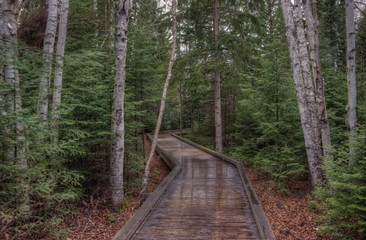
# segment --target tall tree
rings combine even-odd
[[[330,156],[331,138],[326,107],[324,88],[324,81],[320,65],[319,41],[318,32],[317,2],[315,0],[310,3],[310,0],[302,1],[307,27],[307,33],[310,51],[310,58],[312,66],[312,74],[314,79],[315,91],[316,98],[317,102],[318,115],[322,141],[323,152],[323,156],[328,157]]]
[[[347,123],[350,131],[349,142],[350,165],[354,165],[356,160],[356,151],[357,117],[356,108],[357,104],[356,69],[356,33],[355,29],[354,8],[354,0],[345,0],[346,20],[347,46],[347,72],[348,94],[347,119]]]
[[[123,188],[124,146],[125,127],[124,126],[124,97],[126,74],[125,70],[127,47],[128,14],[132,6],[132,0],[121,0],[118,12],[117,40],[116,43],[116,73],[114,91],[114,99],[112,113],[112,132],[113,136],[110,162],[111,176],[110,182],[111,186],[111,197],[114,205],[119,206],[123,204],[124,195]]]
[[[58,0],[48,0],[48,14],[46,30],[44,38],[43,49],[43,71],[40,79],[39,86],[38,112],[38,117],[43,121],[48,119],[49,92],[50,82],[52,71],[52,64],[54,49],[55,38],[57,29],[58,17]]]
[[[156,148],[158,136],[163,118],[166,102],[166,98],[168,89],[172,76],[172,70],[174,62],[175,55],[176,49],[177,34],[176,7],[177,3],[176,0],[172,0],[172,4],[171,11],[173,21],[172,32],[173,33],[172,42],[171,53],[168,67],[168,71],[162,94],[160,108],[158,117],[155,130],[151,148],[148,159],[146,164],[145,171],[141,193],[141,200],[142,202],[146,199],[147,195],[147,190],[148,182],[150,171],[150,167]]]
[[[5,50],[5,39],[6,39],[4,34],[5,32],[5,23],[4,21],[5,15],[4,0],[0,0],[0,29],[1,33],[0,38],[0,52],[1,56],[4,56]],[[7,115],[6,108],[6,98],[5,93],[1,93],[0,96],[0,117],[4,117]],[[5,59],[1,57],[0,62],[0,83],[1,85],[5,85],[4,67],[5,63]],[[9,157],[6,157],[7,153],[6,148],[6,144],[2,142],[0,146],[3,150],[3,154],[5,155],[5,159]],[[0,132],[6,135],[7,130],[2,127]]]
[[[114,0],[108,0],[108,10],[109,28],[109,33],[110,43],[112,48],[115,48],[116,36],[116,30],[114,26],[115,26],[116,17],[115,15],[117,6],[116,5],[116,1]]]
[[[15,137],[15,144],[10,147],[8,152],[6,155],[8,161],[15,161],[24,172],[28,167],[28,162],[25,155],[26,151],[26,146],[24,132],[24,128],[22,112],[22,101],[20,89],[20,81],[18,69],[17,67],[18,61],[17,37],[18,25],[17,19],[19,7],[22,2],[20,1],[12,1],[4,0],[1,4],[2,9],[0,11],[4,13],[2,16],[2,29],[0,29],[2,38],[3,49],[5,58],[4,75],[4,80],[11,89],[6,100],[8,102],[7,113],[15,116],[15,121],[13,125],[9,130],[8,134],[13,134]],[[19,179],[20,196],[21,196],[19,209],[21,214],[28,214],[30,209],[29,204],[28,185],[24,179]]]
[[[93,0],[93,4],[92,8],[93,7],[94,16],[97,20],[98,18],[98,2],[97,0]],[[99,25],[97,21],[95,28],[95,31],[94,36],[97,37],[99,36]]]
[[[320,168],[322,154],[320,147],[320,138],[318,126],[316,108],[311,76],[307,55],[306,42],[302,20],[301,11],[298,0],[295,0],[293,7],[290,0],[281,0],[282,9],[286,27],[286,33],[288,41],[290,55],[293,74],[293,78],[295,83],[296,93],[305,143],[309,167],[313,185],[314,185],[323,178],[321,169]]]
[[[58,37],[56,55],[56,62],[55,71],[54,86],[52,106],[52,110],[51,114],[53,134],[52,139],[54,144],[58,144],[59,136],[59,129],[58,124],[60,117],[60,111],[62,91],[63,70],[64,64],[64,55],[66,42],[67,26],[68,10],[69,4],[69,0],[61,0],[60,11]]]
[[[219,31],[220,26],[219,13],[219,0],[214,0],[213,5],[213,21],[214,43],[214,59],[215,63],[214,78],[214,102],[215,134],[215,150],[221,154],[223,150],[222,141],[222,124],[221,103],[221,80],[219,67],[220,61],[219,57],[220,53],[219,52],[220,48],[219,39]]]

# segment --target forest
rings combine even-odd
[[[0,0],[0,239],[66,239],[65,221],[81,203],[92,200],[101,202],[114,212],[121,212],[128,204],[128,196],[141,194],[141,201],[145,200],[153,149],[148,159],[145,158],[145,133],[183,129],[188,138],[218,152],[223,153],[270,177],[277,191],[289,194],[293,181],[306,181],[313,188],[307,202],[317,212],[320,224],[318,233],[328,239],[366,239],[366,0],[93,0]]]

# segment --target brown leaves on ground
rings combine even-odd
[[[289,193],[280,192],[274,185],[269,176],[259,173],[248,167],[245,168],[250,178],[254,189],[260,201],[266,215],[270,223],[276,239],[283,240],[320,240],[329,239],[320,235],[317,230],[320,224],[317,219],[318,217],[317,212],[308,205],[309,198],[307,197],[311,195],[311,185],[309,181],[295,181],[291,182],[292,188]]]
[[[118,232],[138,208],[140,206],[138,197],[128,197],[128,204],[130,205],[120,212],[113,212],[110,208],[106,207],[94,207],[96,208],[88,207],[80,208],[76,216],[72,218],[67,219],[66,224],[68,231],[68,240],[72,240],[93,239],[97,240],[112,239],[114,235]]]
[[[122,211],[116,212],[105,206],[101,206],[89,204],[79,209],[75,217],[67,219],[65,228],[67,228],[68,234],[68,240],[110,240],[123,226],[130,218],[140,206],[139,189],[137,189],[131,196],[127,198],[126,206]],[[148,193],[150,195],[169,173],[169,169],[161,159],[155,154],[155,155],[151,163],[151,171],[149,180]],[[145,140],[145,155],[149,153],[150,149],[150,145]]]

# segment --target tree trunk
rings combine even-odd
[[[160,107],[159,113],[152,143],[152,146],[150,152],[149,157],[146,164],[141,193],[141,203],[145,200],[147,196],[147,189],[150,170],[150,164],[156,149],[157,142],[160,129],[163,118],[164,111],[166,102],[166,98],[169,85],[170,81],[172,77],[172,67],[173,67],[176,48],[177,31],[176,28],[177,23],[176,18],[176,0],[172,0],[172,5],[171,10],[173,21],[172,33],[173,33],[171,52],[170,59],[168,67],[168,71],[166,79],[163,90]]]
[[[8,113],[14,114],[15,118],[14,130],[11,130],[11,134],[15,134],[15,145],[10,148],[8,153],[9,161],[14,160],[20,167],[22,171],[26,171],[28,167],[28,163],[25,154],[26,147],[22,114],[22,101],[20,93],[20,81],[17,66],[18,59],[17,54],[17,11],[17,2],[10,3],[6,0],[2,2],[2,8],[0,10],[4,12],[3,19],[3,26],[1,34],[5,41],[4,46],[5,65],[4,70],[4,79],[7,84],[12,87],[12,91],[8,96],[6,100],[8,101]],[[30,211],[28,190],[29,188],[26,180],[22,178],[18,179],[19,189],[19,212],[22,217],[29,216]]]
[[[345,0],[346,16],[346,21],[347,43],[347,72],[348,94],[347,119],[349,129],[350,133],[349,140],[349,151],[350,159],[349,164],[353,166],[356,162],[356,146],[357,138],[356,140],[357,128],[357,115],[356,111],[357,99],[356,76],[356,51],[355,36],[356,38],[354,15],[354,0]]]
[[[12,10],[10,9],[10,5],[7,0],[2,0],[0,12],[1,16],[1,20],[0,24],[2,25],[1,30],[1,43],[2,49],[1,56],[5,56],[1,58],[2,81],[5,85],[12,86],[11,89],[3,92],[2,101],[3,104],[1,112],[3,116],[14,113],[15,108],[14,107],[14,93],[13,89],[14,83],[14,78],[10,78],[8,75],[9,69],[8,65],[10,65],[12,70],[14,63],[15,59],[13,59],[13,47],[11,43],[13,40],[11,33],[11,29],[9,28],[8,21],[9,21],[8,16],[12,14]],[[15,157],[15,145],[13,144],[14,140],[12,139],[14,135],[14,127],[8,125],[3,127],[2,132],[7,139],[8,140],[3,143],[4,159],[6,162],[14,161]]]
[[[215,61],[214,81],[215,91],[214,91],[215,125],[215,149],[218,153],[222,153],[223,149],[222,142],[222,131],[221,96],[221,83],[220,72],[218,69],[220,63],[219,54],[220,48],[218,40],[219,36],[219,0],[214,0],[213,7],[213,21],[214,41],[215,47],[214,51]]]
[[[111,198],[115,207],[122,206],[124,197],[123,194],[123,178],[124,156],[124,135],[125,131],[124,122],[124,107],[125,75],[125,70],[127,47],[128,14],[132,4],[132,0],[121,0],[118,15],[119,15],[117,31],[118,31],[117,37],[116,56],[116,72],[114,92],[114,100],[112,112],[112,133],[113,135],[110,164],[111,170],[111,177],[110,181],[111,187]]]
[[[94,36],[97,37],[99,36],[99,31],[98,16],[98,0],[93,0],[93,10],[95,19],[97,20],[95,25],[95,29]]]
[[[48,108],[49,102],[48,102],[50,82],[52,71],[52,64],[54,49],[54,45],[57,27],[57,21],[58,13],[57,15],[58,7],[58,0],[48,0],[48,16],[43,48],[43,71],[40,79],[39,88],[38,112],[38,116],[42,121],[46,121],[48,118]]]
[[[4,21],[5,12],[4,9],[4,0],[0,0],[0,40],[0,50],[1,56],[4,56],[4,49],[5,51],[4,42],[4,26],[5,28]],[[1,82],[4,80],[3,71],[4,60],[2,57],[0,60],[0,80]],[[0,94],[0,98],[2,97]]]
[[[183,136],[183,108],[184,110],[183,101],[183,90],[182,81],[180,81],[179,84],[179,94],[180,110],[180,114],[179,118],[180,116],[179,122],[180,136]]]
[[[312,78],[312,74],[310,65],[308,49],[307,47],[308,43],[305,32],[305,27],[303,21],[304,17],[300,3],[300,0],[294,0],[293,12],[294,22],[295,23],[297,36],[296,40],[298,48],[298,52],[300,63],[302,75],[304,82],[306,99],[308,104],[307,104],[311,117],[313,129],[315,136],[315,141],[317,141],[317,144],[320,148],[320,136],[318,120],[317,116],[316,101],[314,87],[314,83]]]
[[[302,10],[300,0],[295,0],[294,3],[293,10],[294,22],[296,27],[298,52],[300,63],[302,75],[304,82],[304,88],[307,104],[308,111],[310,115],[311,119],[311,129],[313,132],[313,138],[314,144],[313,146],[317,160],[316,161],[317,168],[321,169],[320,168],[322,155],[321,146],[321,136],[320,127],[317,108],[317,101],[315,93],[315,89],[310,65],[308,47],[308,41],[306,37],[305,31],[303,11]]]
[[[305,82],[303,75],[301,62],[299,54],[299,47],[296,34],[296,31],[293,14],[290,0],[281,0],[284,18],[286,26],[286,34],[288,41],[292,67],[293,75],[295,86],[296,94],[304,137],[309,167],[313,185],[322,180],[322,173],[320,169],[321,153],[318,146],[316,133],[314,130],[312,113],[308,105],[308,99],[306,87]]]
[[[115,4],[115,0],[110,0],[108,1],[109,5],[109,9],[108,13],[109,21],[109,32],[111,48],[114,49],[115,47],[115,41],[116,43],[115,35],[116,31],[115,26],[115,8],[116,10]]]
[[[326,105],[324,89],[324,80],[321,72],[320,63],[319,45],[318,30],[318,22],[317,13],[316,0],[314,0],[311,7],[310,0],[306,0],[305,3],[303,0],[303,7],[306,21],[307,25],[307,29],[308,39],[310,51],[310,57],[312,65],[312,69],[315,87],[316,91],[315,90],[316,95],[318,114],[318,119],[320,127],[322,143],[323,153],[323,157],[331,157],[331,137],[326,108]]]
[[[5,48],[6,50],[5,41],[6,39],[4,35],[5,31],[5,26],[4,22],[5,14],[4,1],[6,0],[0,0],[0,54],[1,56],[5,56]],[[6,95],[3,91],[0,95],[0,116],[4,118],[7,114],[6,107]],[[5,84],[4,67],[6,63],[6,59],[3,57],[1,58],[0,59],[0,82],[1,86],[4,86]],[[8,160],[7,155],[7,145],[5,141],[0,143],[1,144],[0,146],[4,155],[5,161],[7,161]],[[1,126],[1,130],[4,136],[6,136],[8,131],[8,129],[3,126]]]
[[[23,0],[17,0],[16,3],[15,9],[17,14],[17,23],[21,22],[20,21],[22,10],[23,5],[25,1]]]
[[[64,60],[64,55],[66,42],[67,26],[68,10],[69,4],[69,0],[61,0],[60,12],[59,25],[58,38],[56,54],[56,60],[55,73],[52,109],[51,117],[52,121],[52,128],[53,132],[52,137],[52,142],[57,145],[59,138],[59,127],[60,111],[62,91],[62,87]]]

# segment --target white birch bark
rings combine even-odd
[[[347,119],[347,121],[350,133],[349,140],[349,151],[350,159],[349,164],[353,166],[356,162],[356,146],[357,138],[356,140],[357,128],[357,114],[356,110],[357,100],[356,74],[356,36],[354,14],[354,0],[345,0],[346,16],[346,22],[347,44],[347,72],[348,94]]]
[[[17,0],[15,3],[15,9],[14,9],[17,14],[17,18],[16,19],[18,24],[20,23],[20,19],[22,11],[23,3],[24,5],[24,0]]]
[[[38,114],[38,117],[45,122],[48,118],[49,92],[50,82],[52,71],[52,64],[54,49],[54,45],[57,27],[58,11],[58,0],[48,0],[48,16],[43,48],[43,72],[40,79],[39,86]]]
[[[10,25],[8,23],[8,15],[12,13],[7,0],[2,0],[0,12],[1,16],[1,26],[2,24],[1,33],[1,45],[2,49],[1,56],[5,56],[0,59],[1,63],[2,77],[2,82],[9,86],[14,86],[14,78],[10,78],[8,75],[9,69],[8,65],[13,66],[14,62],[12,51],[13,47],[11,44],[12,40]],[[2,130],[5,137],[6,135],[8,139],[3,145],[4,157],[6,162],[14,161],[15,157],[15,146],[10,143],[14,141],[11,139],[14,134],[14,128],[10,126],[5,126]],[[14,91],[6,91],[2,97],[3,104],[1,112],[4,117],[14,112]]]
[[[214,96],[215,130],[215,149],[218,153],[222,153],[223,149],[222,136],[222,125],[221,102],[221,82],[220,71],[216,68],[214,74],[214,85],[215,89],[214,92]],[[214,34],[215,54],[214,52],[215,59],[215,63],[219,65],[219,45],[218,41],[219,35],[219,0],[214,0],[213,7],[213,28]]]
[[[124,121],[124,107],[125,75],[125,70],[127,47],[127,39],[128,17],[129,10],[132,6],[132,0],[121,0],[118,15],[119,16],[117,29],[118,33],[117,35],[116,56],[116,74],[114,92],[114,99],[112,117],[112,132],[113,136],[110,162],[111,174],[110,185],[111,183],[111,196],[114,206],[122,206],[124,197],[123,186],[124,152],[124,136],[125,132]]]
[[[314,133],[314,137],[313,141],[315,142],[314,147],[315,155],[319,157],[318,164],[319,169],[320,167],[322,155],[321,146],[321,135],[317,107],[317,101],[315,93],[315,83],[313,80],[309,58],[308,45],[308,41],[306,37],[305,31],[303,11],[301,7],[300,0],[294,0],[293,11],[294,20],[296,28],[297,36],[298,53],[300,61],[300,64],[304,82],[306,99],[307,103],[307,107],[310,114],[311,120],[311,129]]]
[[[179,87],[179,95],[180,111],[179,122],[180,136],[184,136],[182,135],[183,133],[183,108],[184,110],[183,101],[183,88],[182,83],[180,80]]]
[[[94,36],[97,37],[99,36],[99,31],[98,16],[98,0],[93,0],[93,10],[96,21]]]
[[[4,7],[4,0],[0,0],[0,36],[3,41],[4,24],[4,18],[5,14]],[[1,53],[2,55],[0,56],[4,56],[3,53],[4,48],[3,46],[3,42],[4,41],[0,42],[0,47]],[[2,63],[3,59],[0,59],[1,63]],[[2,66],[2,64],[0,65]]]
[[[0,0],[0,56],[5,56],[5,52],[4,54],[5,49],[4,42],[5,39],[3,35],[4,31],[4,18],[5,14],[4,7],[4,0]],[[4,74],[4,70],[5,60],[4,58],[0,58],[0,84],[4,84],[5,83]],[[4,116],[6,115],[5,104],[5,96],[1,94],[0,95],[0,116]],[[2,143],[1,144],[2,149],[4,149],[4,147]]]
[[[9,102],[8,109],[8,113],[11,113],[15,115],[15,122],[14,127],[11,133],[15,134],[15,146],[11,148],[8,154],[8,160],[14,160],[24,172],[28,167],[28,163],[25,154],[26,146],[24,132],[24,127],[22,115],[22,101],[20,93],[20,82],[18,70],[16,65],[18,60],[17,54],[17,6],[17,2],[10,2],[7,0],[3,0],[2,6],[5,13],[3,16],[3,26],[1,34],[5,41],[4,46],[5,65],[4,70],[4,79],[7,84],[13,87],[13,91],[11,92],[6,100]],[[25,179],[19,179],[19,186],[20,196],[18,208],[21,216],[24,217],[28,216],[30,212],[28,189],[29,190],[28,184]]]
[[[168,71],[165,83],[163,89],[159,113],[157,121],[153,139],[151,148],[148,159],[146,164],[141,193],[141,203],[145,200],[147,196],[147,190],[150,171],[150,166],[155,152],[158,139],[158,136],[163,118],[166,101],[167,92],[172,76],[172,70],[174,62],[175,55],[176,49],[177,29],[176,28],[177,24],[176,17],[176,8],[177,2],[176,0],[172,0],[172,4],[171,11],[173,21],[172,32],[173,33],[171,51],[170,59],[168,67]]]
[[[67,28],[68,11],[69,5],[69,0],[61,0],[60,11],[58,35],[57,47],[56,54],[56,63],[55,70],[54,87],[53,96],[51,117],[52,121],[52,128],[53,132],[52,137],[52,141],[54,144],[58,144],[59,136],[59,128],[60,112],[62,92],[63,71],[64,63],[64,55],[66,42]]]
[[[110,41],[112,49],[116,48],[115,47],[115,41],[116,43],[115,35],[116,31],[115,24],[115,11],[116,13],[115,6],[115,0],[109,0],[109,4],[110,8],[108,13],[109,19],[109,29]]]
[[[320,127],[322,143],[323,156],[330,157],[331,153],[331,137],[326,108],[326,105],[324,89],[324,80],[321,72],[320,61],[319,49],[318,26],[317,9],[316,4],[318,3],[314,0],[310,5],[310,0],[305,0],[307,1],[303,1],[303,8],[307,25],[307,30],[308,40],[310,51],[310,58],[311,62],[314,81],[317,104],[319,127]]]
[[[286,26],[286,35],[288,40],[290,56],[291,56],[291,62],[295,86],[296,94],[304,137],[308,161],[309,168],[313,185],[322,179],[322,173],[319,167],[320,165],[320,155],[319,146],[317,146],[316,135],[314,131],[313,123],[312,114],[308,106],[306,86],[305,85],[299,53],[299,47],[297,41],[296,30],[290,0],[281,0],[284,18]]]
[[[304,18],[302,11],[301,5],[300,4],[300,0],[295,0],[293,7],[293,16],[297,35],[296,40],[298,47],[298,53],[305,89],[308,106],[309,111],[312,116],[312,125],[315,127],[314,130],[317,134],[318,130],[317,117],[317,113],[315,108],[316,104],[314,85],[311,70],[307,45],[308,43],[305,32],[305,28],[303,20]]]

